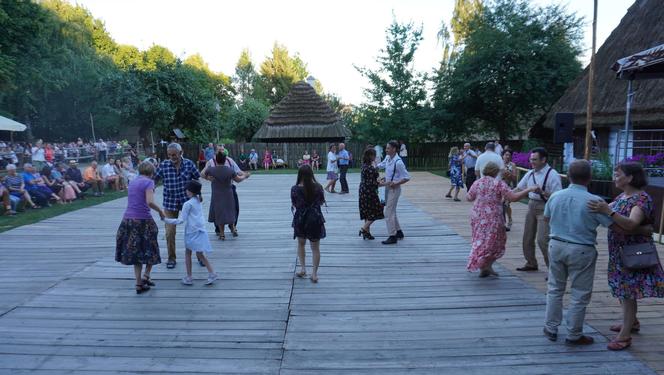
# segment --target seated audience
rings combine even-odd
[[[61,199],[54,193],[52,189],[48,187],[41,176],[29,162],[23,165],[24,171],[22,175],[25,184],[25,188],[33,199],[41,206],[50,206],[49,200],[53,199],[60,203],[61,203]]]
[[[29,194],[25,188],[25,184],[23,178],[17,174],[16,166],[13,164],[9,164],[6,168],[8,174],[5,178],[4,183],[5,187],[8,189],[10,196],[11,203],[16,207],[16,206],[20,200],[23,200],[33,208],[40,208],[32,200]]]
[[[83,177],[84,181],[91,186],[94,192],[94,196],[99,196],[103,195],[103,180],[98,170],[98,165],[96,161],[93,161],[89,167],[84,170]]]

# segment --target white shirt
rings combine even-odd
[[[499,167],[502,172],[505,168],[504,163],[501,157],[496,152],[490,151],[486,151],[480,155],[477,159],[475,167],[475,170],[480,172],[480,177],[484,176],[483,172],[484,168],[489,162],[493,162]],[[499,173],[497,179],[501,180],[501,174],[503,173]]]
[[[106,151],[107,149],[108,148],[106,143],[104,142],[99,142],[98,145],[98,150],[101,151]]]
[[[410,180],[410,176],[402,160],[398,155],[393,158],[391,158],[388,154],[382,162],[378,163],[377,167],[381,169],[385,169],[385,181],[399,182],[403,180]]]
[[[383,158],[383,150],[382,146],[378,145],[374,146],[374,148],[376,152],[376,160],[382,160]]]
[[[258,154],[255,152],[251,152],[249,156],[250,161],[253,162],[257,162],[258,158]]]
[[[498,155],[502,156],[503,148],[500,144],[496,143],[495,146],[495,151]]]
[[[404,157],[408,157],[408,153],[405,144],[402,144],[400,147],[399,156]]]
[[[111,176],[115,176],[116,175],[114,167],[109,163],[106,163],[101,169],[101,174],[104,179]]]
[[[32,155],[32,161],[45,161],[45,153],[44,148],[37,147],[33,147],[31,151]]]
[[[186,222],[185,230],[185,234],[200,232],[206,232],[206,226],[203,215],[201,202],[199,201],[197,197],[192,197],[183,204],[181,212],[177,219],[167,218],[164,219],[164,223],[178,225]]]
[[[561,179],[557,171],[547,164],[541,169],[539,171],[531,170],[525,174],[516,187],[520,190],[524,190],[529,187],[537,185],[541,187],[546,177],[547,172],[551,170],[543,190],[548,193],[552,193],[562,189]],[[542,197],[537,193],[532,192],[528,195],[530,199],[542,201]]]
[[[335,172],[336,170],[336,165],[337,157],[335,153],[331,151],[330,151],[327,156],[327,166],[326,171],[329,172]]]

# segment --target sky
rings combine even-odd
[[[257,67],[270,52],[275,41],[284,44],[291,53],[299,53],[311,74],[320,81],[326,91],[339,95],[345,103],[360,104],[363,100],[363,88],[367,87],[367,82],[353,66],[375,68],[380,49],[385,46],[385,31],[395,16],[399,22],[412,22],[423,27],[423,38],[415,58],[415,69],[430,73],[438,64],[443,50],[436,36],[442,22],[449,23],[454,7],[454,0],[284,0],[239,0],[231,1],[195,0],[68,0],[88,8],[95,17],[101,19],[116,42],[146,49],[154,44],[163,45],[183,59],[198,52],[214,71],[232,75],[242,49],[248,48]],[[599,0],[597,31],[597,49],[618,24],[634,0]],[[586,19],[583,64],[588,64],[591,45],[592,0],[531,0],[534,4],[542,6],[553,4],[562,5]]]

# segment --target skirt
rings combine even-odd
[[[198,231],[193,233],[185,233],[185,248],[194,252],[199,252],[208,253],[212,251],[212,248],[206,231]]]
[[[338,180],[337,174],[334,172],[327,171],[327,180]]]
[[[158,227],[153,219],[123,219],[118,229],[116,237],[116,249],[115,260],[125,265],[135,265],[139,264],[152,265],[161,263],[159,247],[157,239]]]

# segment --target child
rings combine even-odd
[[[176,225],[186,222],[185,233],[185,242],[186,252],[185,261],[187,274],[181,280],[182,284],[187,285],[193,285],[192,274],[192,252],[196,252],[199,260],[207,269],[209,274],[205,285],[211,285],[218,278],[205,254],[212,251],[205,227],[205,223],[202,212],[202,201],[201,190],[202,186],[198,181],[192,180],[187,184],[186,191],[189,200],[183,204],[182,211],[180,217],[176,219],[165,218],[164,221],[168,224]]]

